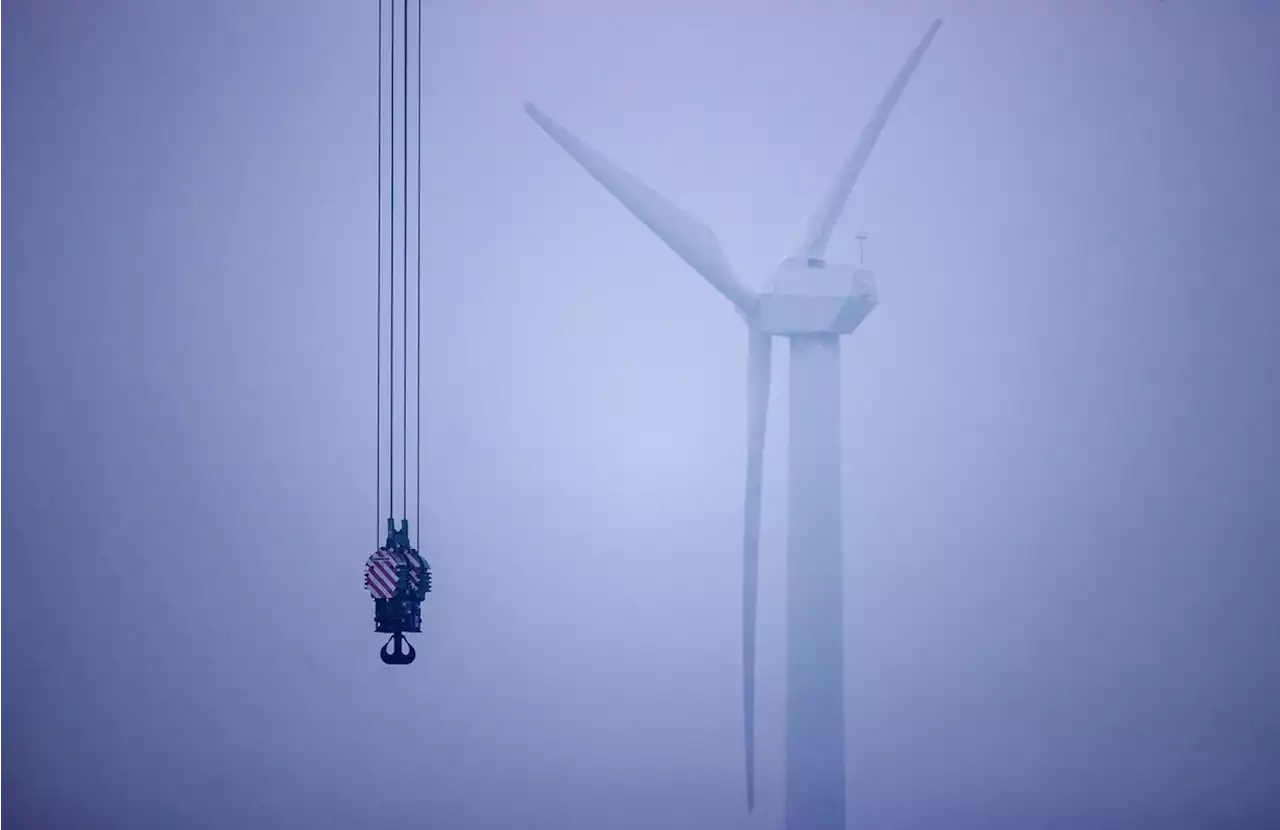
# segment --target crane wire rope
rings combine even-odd
[[[421,246],[422,221],[421,216],[421,174],[422,152],[421,119],[422,97],[422,2],[418,0],[417,5],[417,126],[416,130],[417,150],[416,170],[417,174],[416,214],[416,281],[415,294],[416,304],[415,323],[416,337],[415,368],[416,372],[415,387],[416,398],[415,405],[416,434],[415,441],[415,526],[419,535],[419,547],[421,547],[421,424]]]
[[[396,144],[396,0],[389,0],[389,32],[387,38],[390,44],[388,109],[390,146],[389,151],[388,204],[384,204],[383,171],[384,128],[383,119],[384,22],[383,1],[379,0],[378,13],[377,239],[376,404],[375,502],[378,515],[378,540],[381,547],[383,521],[394,521],[395,487],[395,318],[397,295],[395,246],[397,149]],[[409,213],[408,189],[409,85],[409,0],[402,0],[401,62],[402,80],[400,108],[401,116],[401,196],[400,215],[402,233],[400,271],[402,368],[401,373],[401,494],[402,520],[408,517],[408,491],[409,307],[408,285]],[[416,240],[415,245],[415,389],[415,524],[421,519],[421,238],[421,175],[422,35],[421,0],[417,0],[416,179],[418,192],[415,201]],[[388,514],[382,514],[382,451],[383,371],[382,348],[383,320],[383,262],[382,253],[384,208],[388,214],[387,317],[388,321],[387,376],[387,478]]]
[[[388,513],[394,515],[394,403],[395,399],[394,388],[395,281],[394,233],[395,227],[395,64],[395,6],[394,0],[390,2],[391,29],[390,41],[391,53],[390,80],[390,139],[391,143],[390,178],[391,203],[390,208],[390,258],[391,268],[390,283],[389,320],[390,328],[388,348],[389,360],[389,469],[388,473],[389,491]]]
[[[407,326],[408,316],[407,278],[408,254],[408,123],[408,22],[409,13],[408,0],[403,0],[402,34],[403,38],[403,82],[402,86],[403,106],[403,127],[402,150],[404,156],[402,168],[403,184],[403,232],[402,277],[404,296],[402,304],[402,468],[402,518],[407,518],[407,450],[408,348]]]
[[[382,72],[383,60],[382,37],[383,25],[381,0],[379,0],[378,13],[378,60],[377,117],[377,249],[376,346],[375,350],[376,366],[376,417],[375,506],[377,514],[375,544],[381,545],[383,519],[381,507],[381,386],[382,274],[382,258],[381,254],[383,205],[382,186]]]

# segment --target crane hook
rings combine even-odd
[[[380,655],[383,662],[389,665],[407,665],[414,662],[417,653],[402,633],[396,631],[381,650]],[[394,650],[389,652],[387,648],[394,643]],[[407,652],[402,650],[402,645],[407,648]]]

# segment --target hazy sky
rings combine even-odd
[[[4,305],[4,818],[30,828],[356,828],[717,828],[780,826],[787,352],[776,349],[763,534],[759,804],[744,812],[738,682],[745,331],[724,302],[543,135],[520,109],[525,97],[715,228],[733,263],[755,282],[784,255],[900,62],[936,15],[946,22],[887,127],[831,245],[830,259],[854,258],[863,228],[883,302],[844,348],[849,826],[905,829],[1262,828],[1280,824],[1280,268],[1273,257],[1280,230],[1280,4],[1239,0],[970,2],[435,0],[425,3],[423,543],[436,578],[412,668],[383,667],[360,570],[373,545],[376,3],[290,0],[8,0],[3,13]]]

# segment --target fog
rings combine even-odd
[[[764,473],[756,812],[745,812],[739,682],[746,336],[731,307],[575,165],[522,112],[527,98],[715,229],[733,265],[756,285],[787,252],[901,61],[935,16],[946,22],[876,146],[827,257],[855,262],[862,230],[881,304],[843,345],[846,655],[849,826],[894,828],[1266,828],[1280,823],[1280,434],[1280,270],[1272,256],[1280,231],[1280,6],[1261,2],[961,2],[441,0],[424,4],[422,548],[435,574],[412,667],[384,667],[360,570],[378,540],[374,488],[377,10],[370,2],[10,0],[4,7],[3,364],[3,626],[3,812],[17,828],[427,827],[725,828],[782,826],[787,349],[776,348]]]

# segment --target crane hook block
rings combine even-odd
[[[387,542],[369,557],[365,565],[364,583],[375,604],[374,615],[375,631],[393,635],[381,651],[382,662],[392,665],[405,665],[414,661],[415,650],[402,635],[421,632],[421,604],[431,589],[430,567],[425,560],[410,544],[408,522],[403,520],[398,531],[394,526],[394,521],[389,518]],[[402,650],[402,645],[408,648],[407,652]],[[393,644],[395,649],[387,651]]]

